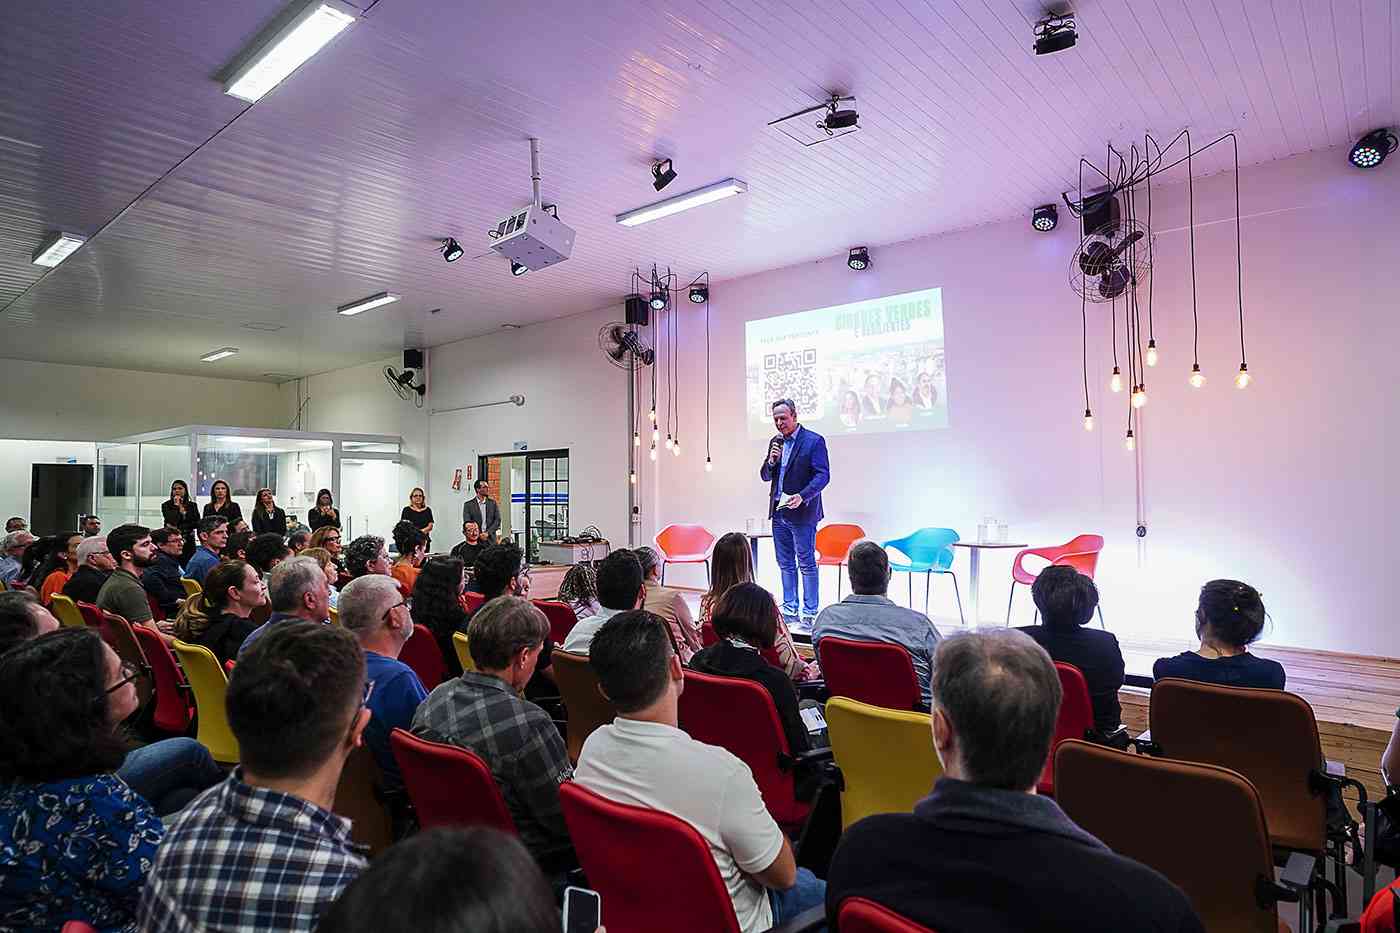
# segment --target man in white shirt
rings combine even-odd
[[[642,607],[646,594],[641,563],[632,550],[620,549],[610,553],[597,567],[596,586],[601,610],[574,625],[560,647],[561,651],[589,656],[591,640],[607,620],[621,612]]]
[[[591,661],[603,691],[619,712],[615,721],[594,731],[584,743],[573,779],[610,800],[668,812],[686,821],[705,838],[733,904],[741,932],[760,933],[824,901],[826,884],[806,869],[797,869],[790,844],[767,810],[748,766],[725,749],[696,742],[678,727],[678,699],[684,685],[683,671],[661,617],[638,609],[614,615],[592,638]]]

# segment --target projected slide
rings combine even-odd
[[[778,398],[791,398],[798,407],[799,421],[827,436],[944,428],[948,423],[941,289],[935,288],[746,322],[747,425],[750,439],[768,439],[774,432],[769,406]]]

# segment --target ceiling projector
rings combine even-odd
[[[535,271],[569,259],[575,239],[575,231],[560,221],[548,210],[537,203],[533,203],[500,220],[487,234],[491,238],[490,249],[531,271]]]

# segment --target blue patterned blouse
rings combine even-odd
[[[135,907],[165,827],[148,802],[113,773],[102,774],[39,784],[0,784],[0,930],[59,930],[67,920],[82,920],[102,931],[135,931]]]

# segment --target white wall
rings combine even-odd
[[[281,427],[282,402],[275,384],[0,359],[0,437],[48,439],[80,438],[102,440],[192,423],[221,424],[251,427]]]
[[[1399,330],[1392,297],[1400,286],[1399,171],[1361,173],[1346,166],[1345,153],[1332,150],[1247,170],[1243,176],[1245,309],[1252,387],[1239,392],[1231,382],[1238,365],[1232,187],[1228,175],[1196,183],[1196,250],[1204,390],[1190,390],[1191,315],[1183,187],[1154,191],[1158,241],[1154,317],[1163,362],[1151,374],[1142,440],[1148,537],[1136,541],[1134,466],[1122,443],[1127,399],[1109,392],[1108,306],[1090,305],[1090,393],[1099,428],[1089,435],[1081,427],[1080,307],[1067,282],[1077,222],[1063,215],[1057,232],[1040,236],[1020,221],[873,249],[872,269],[854,274],[841,257],[714,285],[711,291],[714,473],[703,472],[704,453],[693,444],[679,461],[662,454],[658,478],[644,476],[656,523],[698,519],[717,531],[739,528],[763,509],[765,487],[756,477],[765,442],[745,439],[744,422],[744,321],[933,286],[943,287],[951,426],[945,431],[832,439],[833,480],[824,498],[828,521],[856,520],[875,538],[893,538],[924,525],[952,526],[972,540],[979,517],[989,513],[1009,521],[1011,539],[1052,545],[1089,530],[1108,538],[1098,578],[1109,626],[1120,632],[1189,639],[1197,589],[1210,577],[1239,577],[1259,587],[1272,616],[1271,643],[1378,654],[1394,653],[1386,591],[1396,507],[1395,390],[1388,378]],[[687,436],[694,441],[703,427],[703,311],[683,314],[680,406]],[[1002,619],[1010,580],[1008,555],[983,561],[983,619]],[[935,585],[935,614],[956,617],[950,586]],[[1030,623],[1029,596],[1020,588],[1016,621]],[[966,593],[966,557],[957,566]],[[834,599],[833,570],[823,580]]]
[[[33,464],[73,463],[90,465],[95,463],[95,443],[80,441],[38,441],[3,439],[0,443],[0,463],[5,465],[0,471],[0,521],[13,515],[29,519],[32,491],[32,468]]]

